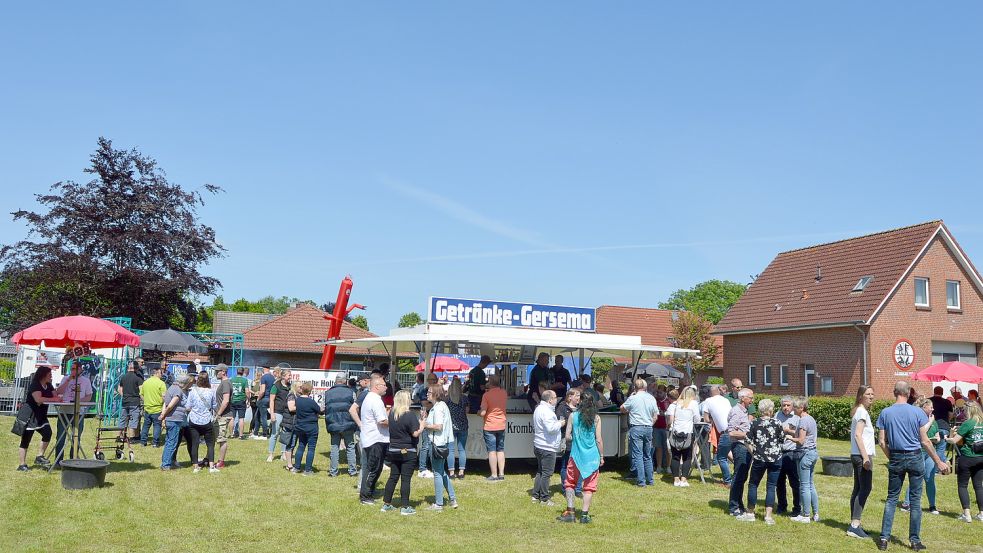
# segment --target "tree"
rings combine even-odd
[[[415,326],[423,323],[423,318],[418,313],[414,312],[408,312],[400,318],[397,326],[400,328],[407,328]]]
[[[28,227],[27,239],[0,247],[0,330],[14,331],[58,315],[81,314],[98,317],[129,316],[137,328],[160,328],[175,324],[180,328],[192,328],[197,317],[193,297],[211,294],[222,285],[217,279],[201,274],[198,269],[210,260],[225,255],[212,227],[199,223],[198,208],[205,203],[201,193],[170,182],[155,161],[136,150],[114,149],[110,140],[101,137],[85,172],[93,177],[89,182],[60,181],[51,186],[49,193],[35,196],[43,211],[18,210],[12,213],[14,221],[24,221]],[[217,194],[221,188],[207,184],[202,187],[205,193]]]
[[[672,340],[674,346],[679,348],[700,350],[701,359],[695,359],[673,358],[672,365],[678,369],[685,371],[688,362],[694,373],[704,370],[713,366],[718,354],[718,348],[711,334],[713,328],[711,323],[694,312],[684,311],[679,311],[677,316],[671,323],[673,335]]]
[[[351,319],[351,324],[360,328],[367,331],[369,330],[369,327],[367,319],[364,315],[357,315]]]
[[[745,285],[730,281],[710,280],[698,284],[688,290],[679,289],[672,294],[667,301],[658,304],[659,309],[678,310],[683,310],[696,313],[713,324],[717,324],[738,300],[746,289]]]
[[[231,304],[227,304],[222,295],[217,295],[210,306],[199,306],[195,330],[199,332],[213,332],[214,311],[225,311],[272,314],[277,315],[286,313],[293,306],[300,303],[315,304],[312,300],[302,300],[285,296],[275,297],[271,295],[263,297],[255,301],[249,301],[244,298],[240,298]]]

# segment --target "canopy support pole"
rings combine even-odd
[[[585,367],[585,352],[583,348],[579,348],[579,362],[578,366],[576,370],[578,379],[583,372]]]

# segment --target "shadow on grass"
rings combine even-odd
[[[720,510],[726,513],[729,513],[729,501],[717,499],[712,500],[708,501],[708,505],[710,508]]]
[[[119,461],[121,462],[110,463],[107,473],[122,472],[137,472],[149,470],[159,470],[158,466],[151,463],[131,462]]]

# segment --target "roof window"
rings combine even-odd
[[[856,285],[853,287],[852,292],[862,292],[872,281],[874,277],[872,276],[865,276],[860,278]]]

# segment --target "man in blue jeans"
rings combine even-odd
[[[747,388],[742,388],[738,395],[738,402],[731,410],[728,417],[728,424],[727,433],[730,443],[730,448],[734,461],[734,476],[731,484],[728,511],[732,516],[740,516],[746,512],[744,501],[744,486],[748,479],[751,462],[751,455],[745,443],[747,434],[750,429],[750,419],[747,407],[753,403],[753,391]]]
[[[923,410],[907,403],[911,385],[906,381],[897,381],[894,390],[896,403],[880,412],[876,425],[879,430],[879,445],[888,458],[888,492],[878,544],[879,550],[886,550],[891,534],[894,517],[905,476],[909,478],[910,493],[912,500],[909,525],[910,548],[917,551],[926,549],[919,536],[922,513],[921,500],[924,473],[923,450],[932,458],[941,474],[949,473],[949,465],[938,456],[927,434],[928,419]]]
[[[654,418],[659,412],[657,401],[647,390],[647,383],[642,379],[636,379],[634,385],[634,391],[620,408],[621,412],[628,414],[628,439],[631,457],[636,474],[636,482],[639,487],[643,487],[654,484],[652,442]]]

